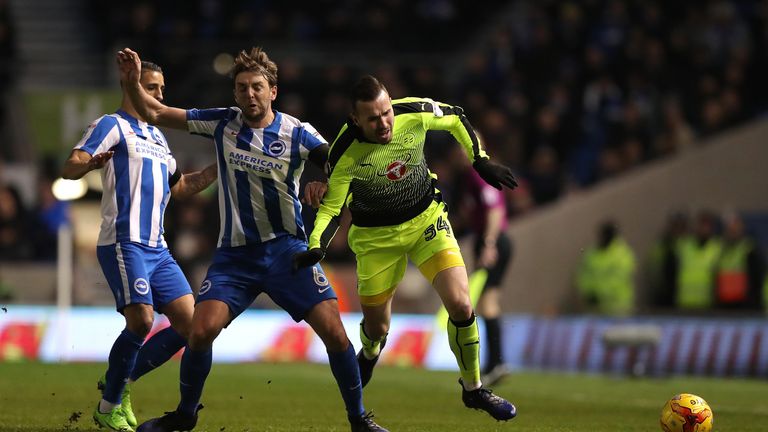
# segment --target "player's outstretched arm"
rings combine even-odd
[[[487,158],[479,158],[473,163],[473,167],[486,183],[500,190],[502,189],[502,185],[506,186],[512,190],[518,186],[511,169],[503,165],[491,161]]]
[[[92,156],[86,151],[75,149],[66,161],[62,170],[62,178],[70,180],[76,180],[81,178],[90,171],[101,168],[113,157],[114,151],[108,151],[96,154]]]
[[[186,110],[166,106],[145,92],[140,83],[141,75],[141,60],[137,53],[127,47],[117,53],[117,62],[120,74],[120,79],[134,107],[142,118],[149,124],[183,130],[187,130]]]
[[[217,164],[213,163],[202,170],[190,173],[182,174],[178,181],[171,188],[172,197],[176,199],[185,199],[205,189],[217,179]]]

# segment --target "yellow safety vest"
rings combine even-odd
[[[700,245],[697,239],[691,237],[680,240],[676,246],[678,261],[677,290],[676,303],[678,307],[686,309],[700,309],[712,307],[714,284],[714,276],[717,264],[722,248],[720,240],[713,238],[709,239],[704,245]]]

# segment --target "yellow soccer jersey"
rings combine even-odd
[[[461,108],[440,103],[424,98],[411,97],[393,100],[394,122],[391,141],[386,144],[368,142],[362,135],[361,130],[350,121],[344,125],[330,149],[328,164],[328,189],[317,215],[309,243],[310,248],[320,247],[325,248],[332,238],[338,226],[337,218],[345,203],[351,211],[353,225],[371,227],[396,225],[411,219],[425,210],[434,199],[435,191],[433,177],[426,164],[424,153],[426,133],[430,130],[442,130],[450,132],[462,146],[472,161],[487,157],[478,139]]]

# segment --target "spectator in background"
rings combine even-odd
[[[717,307],[740,309],[752,309],[759,310],[761,303],[761,293],[765,276],[765,265],[764,256],[754,241],[747,235],[743,219],[737,213],[733,212],[723,216],[723,233],[722,250],[717,265],[715,299]]]
[[[10,9],[8,0],[0,0],[0,142],[4,143],[0,148],[0,157],[5,158],[13,158],[13,146],[5,145],[10,139],[10,124],[5,117],[7,117],[6,94],[14,82],[16,64],[15,60],[16,56],[15,35],[13,24],[10,14]]]
[[[37,203],[32,216],[35,222],[36,228],[30,234],[33,245],[33,254],[35,259],[42,260],[55,260],[57,255],[58,231],[61,226],[69,223],[69,203],[67,202],[58,200],[53,194],[52,187],[53,181],[52,176],[44,175],[38,178],[37,191]]]
[[[688,150],[693,147],[695,136],[693,129],[687,121],[681,108],[679,101],[675,98],[670,98],[663,104],[663,110],[662,129],[655,142],[654,149],[657,155],[662,156],[669,155]]]
[[[668,309],[674,307],[676,295],[677,260],[674,258],[677,250],[677,243],[686,241],[689,234],[689,223],[688,216],[683,213],[673,213],[668,217],[661,237],[651,249],[649,263],[649,268],[652,297],[651,301],[653,306]]]
[[[30,244],[26,237],[28,216],[18,191],[13,187],[4,184],[0,184],[0,260],[17,260],[30,258],[31,251]]]
[[[531,160],[530,167],[526,177],[534,200],[537,205],[545,204],[556,200],[561,194],[564,188],[564,182],[563,175],[555,149],[549,146],[541,146],[536,148]]]
[[[699,310],[711,308],[713,303],[714,277],[717,265],[722,249],[722,242],[716,234],[717,219],[714,214],[708,211],[701,211],[696,217],[694,224],[692,237],[684,237],[675,244],[675,253],[669,258],[675,261],[669,264],[675,269],[675,304],[677,308],[688,310]]]
[[[631,314],[634,310],[635,292],[634,278],[636,266],[636,261],[634,253],[624,239],[620,237],[616,224],[610,220],[599,225],[597,243],[586,251],[576,277],[576,284],[582,299],[589,309],[608,315],[619,315],[623,316]]]

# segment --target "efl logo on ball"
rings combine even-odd
[[[711,409],[705,400],[696,395],[683,393],[675,396],[668,401],[663,407],[660,420],[661,429],[665,432],[711,432],[713,425],[713,414]]]

